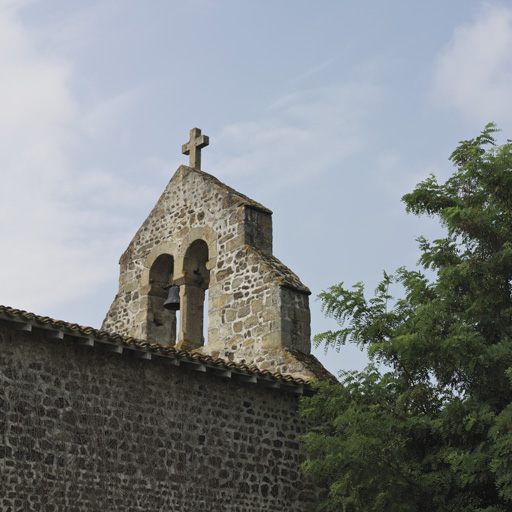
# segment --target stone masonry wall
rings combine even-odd
[[[121,270],[119,291],[102,326],[104,330],[168,345],[179,342],[186,350],[197,349],[210,354],[230,353],[230,359],[254,363],[256,359],[252,355],[282,346],[310,354],[310,319],[308,296],[310,292],[290,270],[272,256],[272,224],[270,211],[203,172],[181,166],[171,180],[154,209],[137,233],[120,261]],[[159,319],[164,316],[152,310],[150,271],[157,258],[163,254],[169,254],[174,260],[172,280],[180,286],[183,313],[185,288],[195,277],[192,272],[187,273],[187,250],[195,240],[203,240],[208,246],[208,259],[205,272],[209,272],[208,297],[208,344],[202,348],[200,342],[188,340],[190,328],[181,326],[180,333],[181,339],[169,339],[169,332],[176,332]]]
[[[112,510],[119,512],[174,511],[298,512],[307,509],[316,496],[304,488],[299,470],[302,454],[298,438],[305,430],[297,414],[297,397],[289,392],[244,383],[154,361],[144,361],[127,354],[120,355],[102,350],[100,346],[84,347],[65,340],[48,340],[35,333],[16,331],[0,323],[0,498],[0,511],[89,512]]]

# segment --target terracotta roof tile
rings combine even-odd
[[[0,320],[5,319],[16,322],[26,322],[37,327],[56,330],[75,336],[89,337],[98,340],[102,340],[107,343],[134,348],[138,350],[175,357],[185,361],[188,360],[220,369],[234,370],[256,376],[268,378],[281,382],[285,382],[299,386],[304,385],[309,387],[310,380],[296,378],[291,375],[261,370],[255,366],[251,366],[241,363],[236,363],[196,352],[180,350],[173,347],[165,347],[156,343],[151,344],[146,341],[120,335],[102,330],[54,319],[47,316],[40,316],[30,312],[6,306],[0,305]],[[304,355],[305,360],[312,360]],[[331,375],[325,370],[326,374]]]

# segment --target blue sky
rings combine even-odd
[[[210,146],[203,151],[203,169],[274,210],[274,253],[311,288],[312,331],[316,333],[335,326],[323,317],[316,295],[334,283],[365,281],[370,294],[384,269],[391,271],[402,265],[414,266],[419,256],[415,239],[419,234],[431,238],[441,235],[436,221],[407,216],[399,199],[432,171],[443,181],[453,171],[447,159],[459,140],[476,136],[487,122],[494,120],[503,131],[500,139],[512,138],[512,3],[462,0],[420,2],[398,1],[212,0],[73,0],[0,0],[0,210],[1,216],[0,303],[98,328],[117,290],[118,259],[178,166],[187,162],[180,149],[194,125],[210,136]],[[362,368],[366,358],[353,346],[337,352],[314,351],[331,371]]]

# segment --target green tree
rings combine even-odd
[[[461,142],[450,158],[456,167],[455,173],[442,185],[432,175],[403,198],[408,213],[437,217],[446,230],[446,237],[432,242],[419,238],[421,253],[418,269],[399,268],[393,275],[385,274],[371,299],[365,298],[363,283],[349,289],[337,284],[320,295],[324,312],[338,322],[340,329],[315,336],[316,344],[335,349],[348,342],[356,343],[369,354],[372,363],[362,372],[342,372],[340,385],[317,384],[317,394],[302,401],[302,413],[311,426],[304,439],[311,456],[303,469],[330,488],[329,495],[317,509],[327,511],[512,511],[512,140],[498,147],[493,135],[498,130],[490,123],[477,138]],[[398,284],[402,290],[399,297],[393,297],[389,291]]]

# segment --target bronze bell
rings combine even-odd
[[[168,297],[163,305],[164,308],[173,311],[179,311],[180,307],[179,286],[173,285],[169,287]]]

